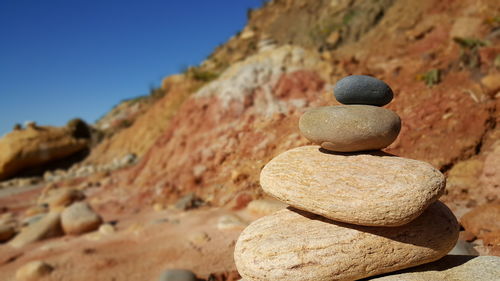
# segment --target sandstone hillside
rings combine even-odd
[[[348,74],[368,74],[387,81],[395,91],[395,100],[388,106],[402,116],[403,128],[397,142],[387,149],[391,153],[427,161],[450,175],[449,192],[454,196],[477,203],[495,199],[497,173],[484,175],[485,161],[498,145],[496,122],[498,118],[499,60],[499,8],[495,1],[375,1],[293,1],[277,0],[266,3],[260,10],[249,12],[249,21],[244,30],[216,49],[212,55],[195,70],[199,73],[212,74],[215,80],[192,87],[191,80],[171,84],[170,92],[143,115],[134,124],[98,147],[90,159],[97,162],[111,159],[115,153],[137,152],[142,158],[137,167],[115,175],[121,186],[129,186],[149,201],[170,201],[187,192],[193,191],[217,205],[224,204],[237,193],[247,191],[259,197],[258,175],[262,166],[275,155],[290,148],[308,143],[299,133],[296,126],[299,115],[309,107],[336,103],[331,96],[331,88],[338,79]],[[464,197],[463,188],[471,191]]]

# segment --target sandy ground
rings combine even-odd
[[[16,186],[4,188],[0,188],[0,198],[18,194],[23,193],[29,191],[40,189],[43,185],[44,184],[37,184],[39,185],[22,186],[18,187]]]
[[[101,213],[105,221],[115,224],[116,233],[104,234],[97,231],[78,236],[64,236],[41,241],[16,249],[6,244],[0,244],[0,280],[15,280],[15,274],[17,269],[28,262],[35,260],[43,260],[54,266],[55,270],[40,281],[56,280],[60,281],[85,280],[121,280],[156,280],[163,270],[171,268],[190,269],[201,278],[207,278],[209,274],[234,271],[233,252],[236,240],[244,226],[222,229],[218,227],[220,216],[237,214],[235,212],[217,208],[205,208],[182,212],[175,210],[156,211],[150,207],[121,215],[114,213]],[[11,192],[9,196],[1,195],[0,206],[8,206],[10,211],[20,210],[32,204],[41,189],[27,187],[21,192]],[[256,219],[241,210],[237,215],[245,221]]]

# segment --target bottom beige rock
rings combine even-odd
[[[435,202],[422,215],[408,224],[397,227],[371,227],[352,225],[333,221],[320,216],[290,208],[260,219],[248,226],[242,233],[237,242],[234,255],[237,268],[244,281],[266,281],[270,280],[303,281],[353,280],[410,267],[434,261],[446,255],[453,247],[457,241],[459,228],[455,217],[443,203]]]

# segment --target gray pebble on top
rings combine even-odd
[[[343,104],[361,104],[379,106],[387,105],[393,98],[393,93],[390,87],[384,82],[374,77],[363,75],[351,75],[353,76],[348,76],[338,81],[334,89],[334,95],[339,102]]]

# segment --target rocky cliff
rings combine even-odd
[[[249,12],[249,22],[243,30],[221,46],[195,70],[200,74],[213,74],[212,81],[201,81],[185,75],[185,79],[167,78],[164,85],[171,85],[168,93],[130,127],[98,147],[90,160],[97,162],[119,156],[113,154],[134,152],[144,156],[138,165],[117,176],[123,184],[141,192],[147,200],[171,201],[187,191],[194,191],[215,204],[226,204],[236,193],[249,190],[253,197],[259,194],[258,174],[263,164],[275,155],[290,148],[308,143],[298,132],[296,126],[298,115],[309,107],[336,103],[331,96],[331,87],[340,78],[349,74],[368,74],[384,80],[394,89],[396,99],[388,106],[402,117],[403,127],[399,139],[386,151],[403,156],[427,161],[450,175],[449,192],[455,197],[478,202],[494,199],[498,191],[492,184],[499,175],[489,172],[489,180],[478,181],[484,169],[488,169],[485,159],[496,147],[499,134],[497,130],[500,51],[499,8],[495,1],[375,1],[277,1],[269,1],[259,10]],[[464,188],[476,195],[471,198],[461,195]],[[197,87],[189,86],[197,80]]]

